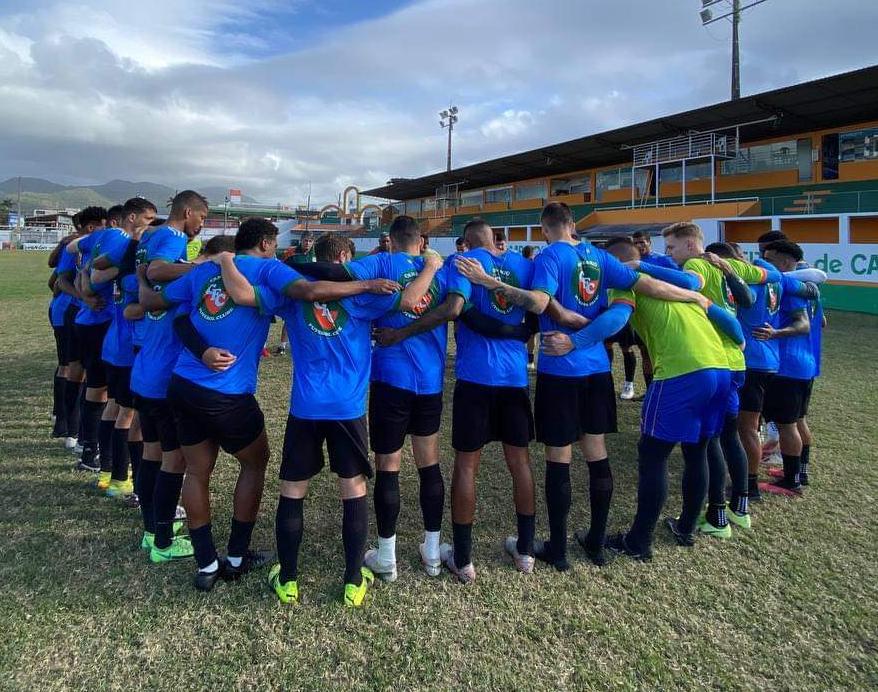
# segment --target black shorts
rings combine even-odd
[[[618,343],[621,348],[626,349],[634,346],[637,342],[637,338],[635,332],[629,323],[626,323],[618,332],[606,339],[605,344],[608,346],[614,343]]]
[[[771,381],[766,391],[763,411],[763,415],[766,420],[780,424],[792,424],[806,414],[811,385],[811,380],[794,379],[776,375]]]
[[[53,333],[55,341],[57,361],[59,366],[66,366],[70,362],[67,360],[66,347],[66,332],[63,326],[59,327],[53,326]]]
[[[745,375],[744,383],[738,392],[739,400],[739,410],[749,412],[761,413],[763,410],[766,392],[774,376],[774,372],[747,369]]]
[[[290,414],[287,421],[279,476],[281,480],[293,482],[309,480],[320,472],[324,465],[323,446],[326,442],[331,471],[341,478],[354,478],[360,475],[370,478],[374,475],[368,456],[367,441],[366,416],[348,420],[315,420],[299,418]]]
[[[611,373],[606,372],[579,377],[567,377],[538,373],[536,381],[535,408],[537,439],[545,445],[556,447],[563,447],[579,441],[584,434],[596,435],[617,432],[616,397]]]
[[[108,398],[113,399],[119,405],[126,408],[133,408],[133,397],[130,386],[132,367],[118,366],[105,362],[105,366],[107,373],[107,380]]]
[[[223,450],[230,454],[235,454],[255,442],[265,429],[264,416],[254,394],[227,394],[203,387],[181,377],[172,375],[168,389],[168,400],[176,422],[179,441],[182,446],[192,446],[209,439],[217,442]]]
[[[808,380],[808,382],[801,410],[801,414],[800,418],[807,416],[813,389],[814,379]]]
[[[492,440],[515,447],[527,447],[534,437],[534,421],[527,387],[497,387],[457,380],[453,396],[452,429],[452,446],[456,451],[471,452],[479,450]]]
[[[406,389],[398,388],[382,382],[372,382],[370,387],[369,406],[369,428],[370,444],[372,451],[378,454],[391,454],[403,448],[406,435],[412,435],[425,437],[435,434],[440,427],[443,402],[441,393],[426,395],[419,395]]]
[[[81,361],[82,357],[78,330],[75,324],[75,319],[78,309],[76,305],[70,305],[65,312],[64,316],[63,335],[64,340],[62,346],[64,350],[64,356],[68,364],[75,362]]]
[[[101,324],[91,325],[76,325],[81,352],[81,359],[86,372],[86,387],[91,388],[102,388],[107,386],[107,377],[105,364],[101,357],[104,338],[110,326],[110,321]]]
[[[160,443],[163,452],[173,452],[180,448],[175,421],[170,407],[167,400],[143,397],[139,395],[134,395],[134,406],[138,412],[142,432],[143,442],[148,443]]]

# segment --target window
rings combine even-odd
[[[686,169],[686,180],[690,181],[704,179],[709,179],[711,175],[711,166],[710,162],[701,162],[691,164],[687,162]],[[673,164],[675,165],[662,166],[660,170],[660,179],[662,183],[675,182],[680,182],[682,179],[682,164]]]
[[[544,199],[547,195],[547,188],[546,184],[543,180],[542,182],[528,183],[516,186],[515,191],[515,199],[518,200]]]
[[[842,133],[839,136],[840,162],[846,162],[874,159],[878,159],[878,128],[873,128],[854,132]]]
[[[485,191],[485,203],[490,204],[495,203],[506,202],[506,203],[511,202],[512,190],[511,186],[509,187],[497,188]]]
[[[462,192],[460,196],[460,206],[466,207],[471,206],[481,206],[483,199],[483,193],[480,189],[476,191],[470,191]]]
[[[625,188],[631,189],[632,173],[632,169],[627,167],[605,171],[597,172],[596,183],[596,195],[598,202],[602,199],[605,191],[612,190],[617,190]],[[636,174],[636,185],[638,192],[642,194],[647,186],[648,174],[646,170],[642,169],[637,169]]]
[[[435,211],[437,207],[436,202],[436,198],[425,198],[423,201],[423,211],[426,212]]]
[[[551,181],[551,195],[556,196],[589,193],[591,189],[591,183],[590,176],[586,175],[569,178],[556,178]]]
[[[795,140],[739,148],[737,158],[721,161],[721,174],[728,175],[756,173],[783,170],[798,169],[797,144]]]
[[[407,200],[404,204],[404,214],[410,216],[415,216],[419,214],[421,209],[421,204],[420,200]]]

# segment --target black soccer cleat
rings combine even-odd
[[[651,550],[647,549],[643,551],[639,551],[629,547],[625,533],[620,533],[609,536],[605,542],[605,548],[618,554],[627,556],[639,561],[647,561],[651,560],[653,556]]]
[[[207,572],[197,571],[194,578],[194,586],[196,590],[203,592],[208,592],[212,590],[215,585],[221,578],[225,578],[224,572],[228,566],[224,558],[218,558],[218,569],[212,572]]]
[[[232,566],[227,560],[224,560],[224,568],[222,577],[226,581],[236,581],[249,572],[259,569],[267,565],[273,559],[274,555],[271,551],[260,551],[250,549],[243,557],[240,565],[237,567]]]
[[[678,545],[685,547],[693,547],[695,544],[695,538],[694,533],[684,533],[679,528],[677,519],[672,517],[667,517],[665,520],[665,524],[669,529]]]
[[[563,572],[570,569],[570,565],[565,555],[557,557],[551,545],[550,541],[534,540],[533,553],[535,558],[552,566],[559,572]]]
[[[584,530],[574,532],[575,539],[582,549],[589,560],[596,566],[601,567],[611,562],[613,558],[613,554],[606,551],[603,545],[594,546],[588,540],[588,532]]]

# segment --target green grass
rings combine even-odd
[[[530,578],[515,573],[501,552],[501,540],[514,529],[510,482],[497,446],[486,449],[479,479],[474,555],[480,577],[472,587],[462,587],[446,574],[432,581],[418,570],[417,549],[420,531],[416,475],[409,454],[401,476],[403,504],[398,545],[402,571],[396,584],[376,586],[362,612],[348,612],[341,607],[340,502],[328,473],[316,480],[307,504],[300,584],[305,603],[293,609],[280,606],[258,574],[204,596],[191,589],[192,562],[153,566],[138,549],[139,515],[95,494],[71,468],[71,457],[49,438],[54,343],[46,320],[45,255],[3,254],[0,262],[0,687],[13,689],[380,688],[574,688],[875,689],[878,684],[878,601],[874,509],[878,496],[876,389],[871,379],[878,354],[878,317],[833,313],[826,333],[824,376],[816,386],[812,408],[812,484],[803,500],[770,499],[755,509],[755,530],[724,543],[701,539],[694,550],[676,549],[660,527],[654,561],[648,565],[621,560],[602,570],[591,567],[572,546],[574,569],[563,576],[541,568]],[[289,392],[289,360],[274,358],[263,362],[260,391],[272,447],[272,462],[254,545],[273,548],[278,461]],[[620,405],[620,433],[609,439],[617,486],[610,528],[622,529],[632,518],[636,487],[637,407]],[[221,548],[227,535],[236,462],[224,455],[213,480],[214,531]],[[585,471],[579,456],[574,467],[573,527],[584,524],[587,508]],[[544,530],[542,454],[532,447],[538,491],[538,534]],[[443,472],[451,476],[450,417],[445,416]],[[672,490],[678,488],[680,459],[674,454]],[[668,512],[679,509],[679,492],[670,493]]]

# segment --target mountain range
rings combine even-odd
[[[133,182],[122,180],[114,180],[101,185],[79,186],[67,186],[39,178],[21,177],[21,204],[22,214],[31,215],[34,209],[53,209],[80,208],[91,205],[109,207],[136,196],[142,196],[154,202],[162,214],[166,211],[167,200],[175,194],[175,189],[161,184],[146,182]],[[19,185],[19,178],[15,177],[0,182],[0,200],[11,200],[13,211],[17,205]],[[228,191],[225,187],[214,186],[197,189],[213,204],[221,203]],[[257,202],[254,198],[244,195],[242,201],[252,203]]]

